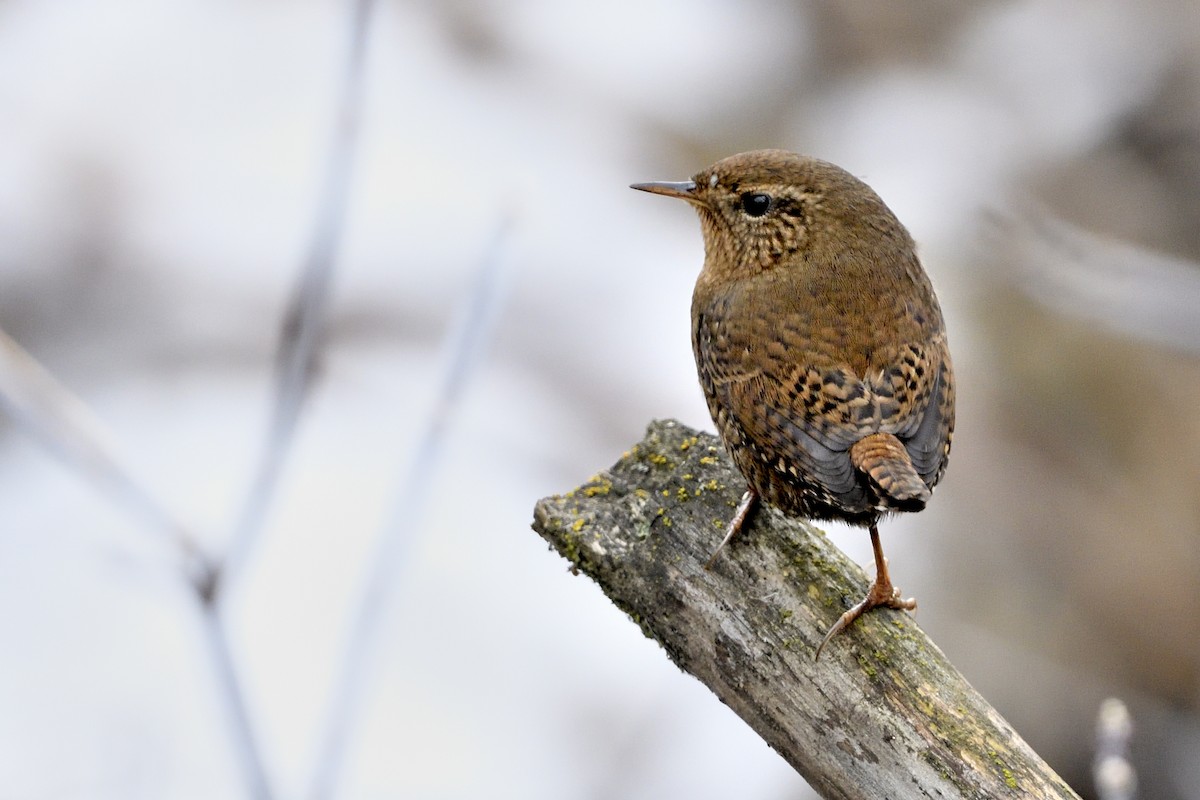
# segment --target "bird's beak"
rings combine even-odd
[[[642,191],[683,199],[695,203],[700,201],[695,192],[697,187],[695,182],[691,180],[677,182],[657,181],[631,184],[631,188]]]

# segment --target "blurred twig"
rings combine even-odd
[[[333,265],[341,241],[358,137],[365,55],[373,0],[354,0],[348,58],[308,253],[286,312],[277,359],[274,407],[259,467],[245,500],[225,558],[219,562],[202,554],[195,537],[156,500],[115,456],[115,449],[84,405],[62,387],[11,339],[0,332],[0,402],[19,423],[109,494],[116,497],[154,527],[169,534],[186,561],[189,579],[199,603],[205,641],[227,710],[233,738],[242,761],[251,796],[265,800],[273,795],[221,613],[220,590],[244,563],[254,543],[286,457],[310,382],[330,288]]]
[[[1175,349],[1194,356],[1200,354],[1200,265],[1117,240],[1105,238],[1065,222],[1032,202],[1023,204],[1024,211],[1017,213],[993,213],[988,216],[983,241],[988,257],[1011,282],[1031,298],[1061,312],[1093,321],[1123,334]]]
[[[226,700],[225,711],[228,716],[235,751],[241,760],[249,795],[260,800],[269,800],[274,796],[260,745],[253,727],[248,704],[230,644],[229,636],[214,595],[201,596],[201,618],[205,643],[212,662],[218,689]]]
[[[353,0],[348,55],[340,90],[309,247],[285,312],[278,349],[272,412],[258,467],[244,500],[227,552],[220,587],[224,587],[243,567],[252,550],[277,484],[280,472],[292,444],[297,421],[311,385],[337,255],[343,234],[347,212],[349,188],[354,170],[362,111],[363,78],[374,0]]]
[[[213,563],[200,547],[196,536],[168,510],[132,471],[118,454],[112,437],[83,401],[60,383],[14,340],[0,329],[0,404],[16,423],[62,460],[79,471],[105,495],[116,498],[129,511],[157,532],[166,532],[185,561],[184,568],[190,582],[203,594],[209,591],[213,574]]]
[[[1096,735],[1096,754],[1093,764],[1093,779],[1099,800],[1133,800],[1136,794],[1137,776],[1130,759],[1129,745],[1133,730],[1132,718],[1125,704],[1120,699],[1108,698],[1102,704],[1097,718]]]
[[[360,599],[350,625],[350,633],[328,704],[326,722],[322,725],[310,797],[330,798],[336,790],[346,750],[361,703],[360,699],[367,686],[380,620],[387,607],[387,591],[403,568],[403,559],[413,544],[450,423],[464,396],[467,383],[481,362],[501,304],[508,256],[507,247],[510,223],[502,220],[486,250],[473,284],[444,340],[442,368],[432,408],[399,481],[399,489],[390,519],[380,534]]]
[[[214,592],[216,570],[214,562],[201,551],[195,535],[157,500],[155,494],[143,485],[123,463],[112,440],[84,403],[58,382],[11,338],[0,330],[0,402],[18,424],[97,486],[104,496],[114,498],[153,530],[168,535],[185,563],[186,576],[199,605],[205,641],[217,678],[217,686],[229,716],[230,730],[253,797],[271,798],[262,756],[252,728],[245,698],[216,604]]]

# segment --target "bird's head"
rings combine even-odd
[[[833,164],[782,150],[758,150],[731,156],[696,174],[691,180],[676,182],[652,182],[633,184],[631,188],[686,200],[695,207],[701,219],[706,249],[705,272],[714,271],[713,280],[738,279],[782,265],[799,266],[824,252],[842,254],[882,239],[910,242],[905,230],[869,186]]]

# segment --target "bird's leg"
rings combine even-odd
[[[872,523],[869,527],[876,567],[876,576],[865,598],[843,614],[827,633],[815,653],[814,660],[818,659],[822,650],[832,637],[844,630],[867,611],[880,606],[909,611],[915,610],[917,605],[914,599],[901,599],[900,590],[892,585],[876,524]]]
[[[752,488],[748,488],[742,497],[736,509],[733,517],[727,527],[723,539],[705,564],[705,570],[710,570],[721,551],[734,537],[741,529],[746,520],[758,505],[759,496]]]

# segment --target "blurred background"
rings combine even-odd
[[[698,225],[689,208],[629,191],[630,181],[684,178],[734,151],[779,146],[832,160],[869,182],[912,230],[946,312],[959,383],[958,427],[949,472],[927,512],[888,523],[883,533],[896,582],[921,602],[918,620],[978,688],[1079,792],[1090,798],[1095,716],[1105,696],[1121,697],[1134,715],[1133,756],[1143,798],[1200,798],[1200,12],[1190,0],[827,2],[455,0],[377,3],[362,27],[362,3],[303,0],[110,2],[0,0],[0,327],[57,382],[52,390],[11,345],[0,388],[0,798],[412,797],[417,798],[811,798],[804,781],[528,529],[536,498],[569,489],[614,462],[656,416],[712,429],[694,374],[688,334],[690,291],[703,255]],[[328,296],[304,306],[317,351],[293,426],[271,441],[282,324],[307,266],[328,264]],[[240,552],[215,605],[199,603],[161,516],[176,520],[213,560]],[[164,512],[151,516],[98,460],[112,460]],[[863,564],[871,560],[863,532],[835,528],[835,540]],[[275,454],[278,479],[252,489]]]

